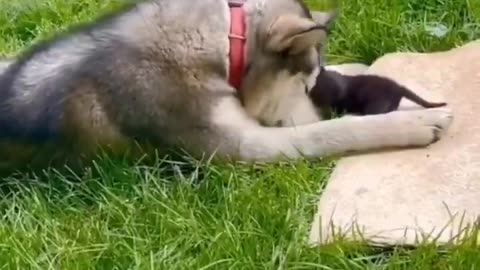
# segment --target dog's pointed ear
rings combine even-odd
[[[284,15],[277,18],[270,26],[268,30],[268,36],[266,44],[266,48],[271,51],[278,52],[285,52],[291,55],[294,55],[300,53],[305,50],[322,42],[328,36],[324,26],[315,22],[314,20],[294,15]]]
[[[313,11],[311,13],[313,19],[317,24],[322,25],[329,31],[332,29],[335,22],[338,16],[338,9],[335,9],[335,10],[331,12]]]

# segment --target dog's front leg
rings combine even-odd
[[[294,127],[276,128],[262,127],[246,117],[241,107],[235,105],[232,101],[224,100],[217,107],[213,115],[213,120],[216,126],[222,131],[223,137],[218,138],[218,142],[227,147],[222,147],[225,151],[220,151],[221,154],[245,161],[268,161],[294,159],[301,157],[319,157],[334,154],[344,154],[348,152],[376,150],[393,147],[417,147],[429,145],[437,140],[450,125],[453,118],[450,110],[444,108],[413,111],[396,111],[388,114],[367,116],[342,118]]]

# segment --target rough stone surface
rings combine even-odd
[[[446,100],[454,112],[454,122],[442,140],[426,148],[401,150],[352,156],[341,159],[320,199],[310,234],[310,243],[315,244],[329,243],[334,232],[348,238],[368,240],[371,244],[388,245],[397,244],[414,245],[427,240],[440,244],[459,240],[458,236],[478,220],[480,211],[480,40],[449,51],[428,54],[410,53],[397,53],[386,55],[374,63],[366,72],[387,76],[404,84],[424,97],[433,101]],[[413,103],[402,101],[401,109],[419,109]]]

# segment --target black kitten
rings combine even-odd
[[[317,77],[316,84],[309,94],[315,106],[320,107],[324,113],[326,108],[332,113],[340,114],[345,113],[361,115],[378,114],[387,113],[398,109],[401,99],[404,97],[426,108],[442,107],[448,103],[435,103],[429,102],[417,95],[412,91],[388,78],[375,75],[367,75],[347,76],[334,71],[328,71],[323,69]]]

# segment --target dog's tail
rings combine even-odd
[[[417,104],[422,106],[425,108],[433,108],[446,106],[448,104],[445,102],[430,102],[424,99],[410,90],[404,87],[402,87],[402,96],[412,101]]]

